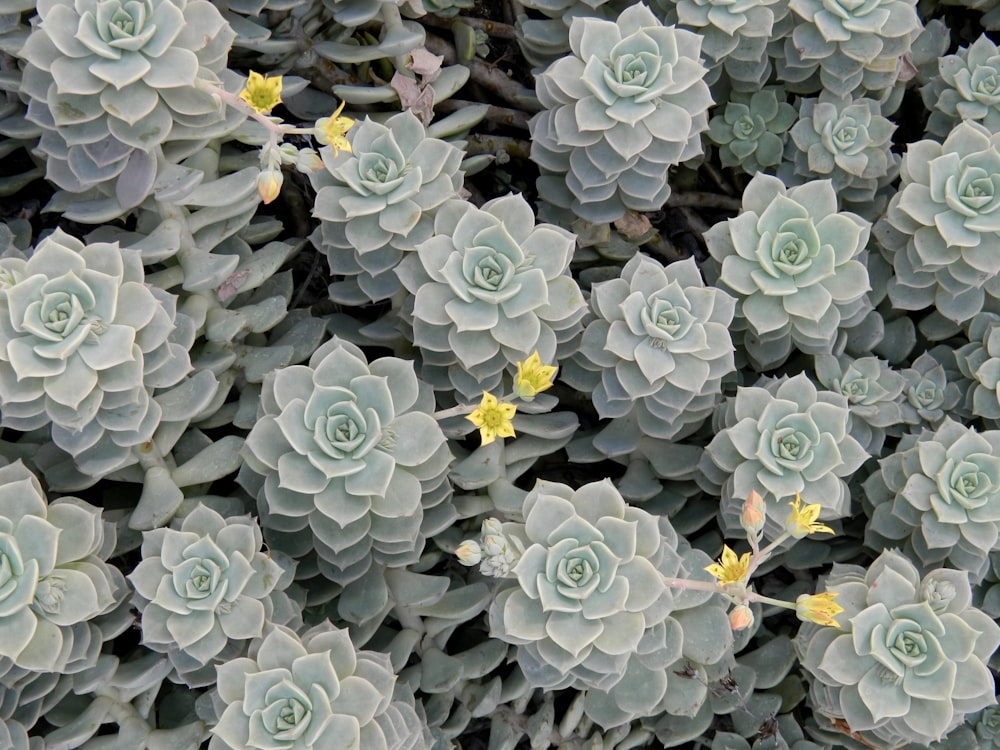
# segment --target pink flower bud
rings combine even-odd
[[[758,535],[763,529],[766,517],[766,508],[765,503],[761,495],[755,490],[751,490],[750,494],[745,501],[743,507],[741,517],[741,525],[748,534]]]
[[[753,625],[754,621],[754,616],[752,611],[747,605],[738,605],[729,612],[729,619],[732,630],[737,631],[747,628]]]

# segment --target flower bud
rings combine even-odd
[[[752,611],[747,605],[738,605],[729,612],[729,620],[732,630],[737,631],[751,627],[754,623],[754,616]]]
[[[483,521],[481,531],[484,536],[489,535],[502,535],[502,524],[497,518],[488,518]]]
[[[283,176],[280,170],[264,170],[259,175],[257,181],[258,192],[264,204],[268,204],[274,201],[279,195],[283,181]]]
[[[482,552],[479,544],[473,540],[466,540],[456,549],[455,553],[458,558],[460,563],[470,567],[478,564],[482,558]]]
[[[743,507],[740,521],[743,528],[749,535],[759,536],[763,529],[766,517],[766,508],[765,503],[761,495],[755,490],[751,490],[750,494],[745,501]]]

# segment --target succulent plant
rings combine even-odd
[[[966,717],[966,723],[974,727],[975,736],[979,743],[980,750],[989,750],[1000,745],[1000,706],[994,705],[987,707],[980,712]]]
[[[940,57],[938,63],[939,74],[931,79],[921,90],[925,105],[931,113],[927,124],[927,132],[944,139],[956,125],[965,120],[979,122],[993,134],[1000,129],[1000,48],[983,33],[977,40],[967,47],[960,47],[955,54]]]
[[[211,87],[221,85],[229,50],[236,33],[208,0],[144,0],[103,2],[61,0],[38,7],[39,17],[19,54],[26,62],[20,90],[28,99],[27,119],[44,129],[38,149],[46,157],[48,178],[69,193],[84,193],[93,187],[117,199],[123,210],[139,204],[152,189],[163,154],[159,147],[169,140],[201,140],[230,130],[240,119],[229,120],[211,93]]]
[[[777,72],[780,79],[791,83],[804,80],[818,70],[822,87],[837,96],[846,96],[859,89],[881,93],[895,85],[901,60],[923,28],[913,0],[865,0],[861,2],[845,2],[841,0],[791,0],[789,6],[797,18],[791,34],[784,38],[783,56],[777,59]]]
[[[571,54],[557,60],[536,77],[537,96],[545,109],[529,121],[532,140],[531,157],[542,170],[538,189],[552,204],[571,209],[580,217],[593,223],[617,220],[630,208],[639,211],[658,210],[669,198],[668,168],[702,153],[700,133],[708,127],[707,110],[712,101],[704,77],[706,70],[700,62],[700,38],[692,32],[664,26],[643,3],[626,8],[615,22],[589,17],[574,17],[570,29]]]
[[[249,639],[261,637],[266,623],[272,622],[274,607],[269,596],[285,574],[285,569],[261,549],[263,538],[257,523],[248,516],[226,518],[204,505],[199,505],[175,528],[162,528],[144,532],[141,561],[128,577],[136,591],[135,601],[142,619],[143,644],[152,650],[166,654],[183,680],[191,687],[214,683],[214,669],[200,680],[188,675],[201,667],[222,661],[219,656],[227,645],[240,641],[244,651]]]
[[[954,128],[942,144],[927,139],[910,144],[901,166],[901,185],[876,233],[895,274],[888,284],[888,292],[894,306],[906,310],[919,310],[933,306],[944,318],[959,323],[967,322],[981,310],[988,294],[991,299],[1000,299],[1000,260],[992,249],[1000,236],[1000,134],[991,134],[980,124],[966,121]]]
[[[732,342],[728,328],[733,316],[734,300],[720,289],[706,288],[693,258],[663,266],[639,252],[625,265],[620,278],[594,285],[591,302],[595,319],[589,322],[574,360],[581,369],[594,373],[579,383],[590,395],[601,418],[632,416],[639,428],[634,430],[636,442],[643,435],[669,441],[687,428],[697,427],[710,414],[722,393],[721,379],[735,370]]]
[[[412,296],[402,311],[412,322],[414,343],[422,349],[422,377],[439,390],[457,390],[469,401],[496,388],[503,372],[538,351],[542,361],[552,362],[580,329],[579,322],[586,311],[586,302],[567,269],[575,246],[574,234],[549,223],[535,226],[533,210],[522,196],[513,194],[488,201],[480,209],[465,201],[450,201],[436,212],[433,238],[419,244],[396,268],[400,279]]]
[[[994,427],[1000,425],[1000,339],[1000,315],[990,312],[980,312],[968,323],[967,332],[970,342],[954,350],[955,361],[960,372],[969,380],[971,385],[966,394],[965,405],[972,415],[982,418]]]
[[[905,399],[902,404],[905,421],[910,424],[918,424],[922,422],[931,427],[935,427],[944,419],[945,415],[956,407],[962,399],[962,390],[956,381],[960,378],[955,357],[955,352],[950,346],[942,345],[923,353],[914,360],[911,366],[900,372],[907,382],[903,392]]]
[[[848,432],[849,404],[844,394],[818,390],[803,373],[794,377],[771,381],[765,385],[738,389],[736,396],[727,399],[716,434],[706,448],[698,469],[713,488],[721,488],[722,500],[720,510],[725,531],[742,537],[740,515],[744,499],[754,490],[759,491],[767,504],[768,516],[763,532],[772,539],[783,530],[777,519],[787,516],[787,511],[779,508],[779,503],[800,493],[807,502],[821,505],[819,519],[830,520],[845,517],[849,512],[850,494],[845,480],[869,457],[862,447]]]
[[[868,453],[877,456],[881,453],[887,430],[898,427],[903,422],[902,393],[906,383],[904,377],[885,362],[875,357],[866,357],[855,359],[846,356],[818,355],[814,358],[817,378],[827,389],[844,394],[848,399],[851,416],[850,432]]]
[[[751,94],[734,92],[722,113],[712,118],[709,123],[708,137],[719,146],[720,158],[723,166],[738,167],[750,175],[778,166],[782,160],[789,129],[796,120],[797,114],[794,107],[786,101],[786,94],[781,86],[769,86]]]
[[[235,659],[218,667],[218,700],[225,707],[212,731],[210,750],[319,750],[333,746],[385,750],[418,750],[431,747],[414,706],[412,694],[399,687],[386,654],[354,648],[348,632],[325,621],[298,636],[288,628],[273,627],[263,639],[255,642],[248,657]]]
[[[882,116],[879,102],[869,98],[838,97],[824,90],[817,99],[803,99],[800,105],[799,120],[789,132],[798,150],[795,155],[795,173],[808,179],[829,177],[841,200],[857,204],[872,203],[878,189],[890,183],[896,178],[900,157],[890,151],[895,124]]]
[[[136,461],[131,448],[151,439],[164,414],[152,391],[179,383],[192,370],[187,348],[174,337],[194,333],[191,319],[176,313],[176,297],[146,284],[139,252],[120,248],[117,243],[84,243],[58,230],[37,245],[29,260],[12,257],[0,259],[0,403],[3,407],[2,425],[25,431],[51,425],[52,441],[74,457],[81,472],[97,477]]]
[[[971,605],[971,591],[967,576],[955,570],[935,569],[922,578],[912,563],[896,550],[886,550],[866,569],[855,565],[836,565],[826,580],[826,590],[838,593],[838,601],[844,608],[839,629],[804,624],[795,640],[796,649],[810,680],[810,696],[822,727],[839,720],[841,731],[874,748],[895,748],[911,742],[922,745],[938,740],[964,720],[965,715],[995,703],[993,678],[985,663],[1000,643],[1000,627],[987,615]]]
[[[401,289],[393,269],[404,253],[432,236],[435,209],[448,200],[457,198],[462,185],[463,173],[460,169],[463,152],[454,145],[436,138],[427,138],[425,128],[413,113],[408,110],[391,117],[382,124],[367,118],[353,127],[348,136],[352,151],[338,155],[330,146],[319,150],[326,168],[309,174],[317,194],[312,214],[322,221],[313,238],[314,245],[326,254],[332,273],[356,277],[355,284],[345,281],[334,282],[330,290],[335,299],[357,286],[371,301],[385,299]]]
[[[734,330],[740,331],[749,358],[760,369],[769,369],[785,361],[793,344],[808,354],[830,353],[840,328],[858,324],[872,307],[865,294],[870,287],[863,254],[871,224],[855,214],[837,211],[837,195],[830,180],[817,180],[787,190],[780,179],[759,172],[749,183],[743,195],[743,208],[737,217],[715,225],[703,235],[710,252],[721,268],[713,266],[708,269],[709,280],[738,297]]]
[[[673,678],[669,665],[688,659],[695,674],[704,674],[703,665],[725,659],[732,638],[724,603],[707,592],[682,592],[665,586],[663,576],[705,576],[703,568],[709,557],[682,544],[669,522],[627,505],[610,480],[590,483],[575,490],[564,484],[540,480],[524,500],[525,523],[504,522],[500,528],[510,547],[519,553],[510,573],[518,583],[500,591],[489,610],[491,635],[518,646],[517,661],[530,685],[545,688],[588,687],[587,713],[605,728],[631,719],[634,711],[668,710],[669,697],[685,691],[694,703],[698,691],[689,689],[690,680]],[[705,650],[705,635],[714,647]]]
[[[121,572],[104,561],[114,547],[113,527],[103,521],[101,509],[75,498],[64,498],[48,504],[38,479],[18,460],[0,469],[0,593],[0,657],[7,657],[18,667],[41,672],[60,672],[65,668],[76,638],[87,643],[92,637],[89,632],[78,630],[90,620],[115,608],[126,597],[127,587]]]
[[[888,541],[904,545],[904,550],[925,568],[944,563],[968,572],[974,582],[982,581],[988,569],[990,551],[998,547],[1000,512],[1000,430],[978,432],[947,417],[935,431],[925,430],[918,435],[904,437],[893,454],[880,461],[880,469],[865,481],[867,502],[872,506],[865,539],[867,545],[880,550]]]
[[[238,478],[256,498],[268,544],[299,558],[315,548],[323,574],[343,585],[360,578],[375,563],[394,568],[417,561],[424,547],[426,511],[451,497],[445,474],[452,458],[438,422],[432,417],[433,401],[414,373],[412,364],[390,356],[369,363],[357,347],[335,338],[318,348],[307,365],[288,366],[265,376],[261,397],[261,414],[247,438],[243,453],[246,465]]]

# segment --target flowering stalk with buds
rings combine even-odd
[[[741,516],[741,525],[745,531],[751,551],[738,556],[728,545],[724,545],[720,560],[705,568],[716,580],[711,582],[682,579],[665,579],[666,584],[678,588],[716,592],[729,600],[734,606],[730,613],[730,622],[733,630],[740,630],[753,625],[753,614],[748,605],[755,602],[794,610],[800,619],[822,625],[840,627],[835,616],[845,610],[833,601],[837,593],[826,592],[813,595],[802,595],[794,602],[788,602],[756,593],[749,582],[756,569],[762,564],[788,539],[799,539],[813,533],[834,533],[832,529],[816,521],[822,506],[815,504],[802,506],[801,498],[797,492],[785,521],[782,533],[766,546],[760,547],[766,515],[766,506],[760,494],[753,490],[744,504]]]
[[[313,128],[299,128],[285,123],[278,117],[270,115],[271,110],[282,102],[281,96],[283,81],[282,77],[263,76],[252,70],[244,89],[237,95],[226,91],[220,87],[204,84],[207,90],[223,103],[243,111],[264,128],[267,137],[261,145],[261,170],[258,180],[258,191],[265,205],[276,199],[283,183],[282,166],[294,166],[299,172],[306,173],[322,168],[323,162],[314,148],[300,148],[282,141],[288,135],[310,135],[323,145],[329,145],[336,155],[342,150],[350,152],[351,146],[345,135],[354,124],[354,120],[340,115],[344,106],[343,102],[330,117],[318,120]]]

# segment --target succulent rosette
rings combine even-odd
[[[911,424],[918,424],[922,422],[931,427],[935,427],[945,418],[946,414],[956,407],[962,399],[962,389],[957,382],[962,378],[956,366],[956,351],[949,346],[941,345],[923,353],[915,359],[910,367],[903,370],[902,374],[906,381],[903,405],[905,420]]]
[[[579,323],[586,311],[586,301],[567,269],[575,247],[575,235],[550,223],[535,226],[533,210],[522,196],[512,194],[486,202],[480,209],[465,201],[450,201],[439,209],[435,219],[435,236],[417,246],[400,264],[396,272],[411,296],[402,314],[412,322],[413,342],[421,348],[422,376],[438,390],[458,390],[466,399],[474,399],[498,385],[503,372],[538,351],[542,362],[554,362],[581,328]]]
[[[1000,642],[1000,628],[988,615],[971,605],[971,588],[965,573],[947,569],[934,570],[922,578],[912,563],[895,549],[883,552],[867,570],[854,565],[835,565],[825,584],[826,590],[838,594],[837,602],[845,609],[837,618],[841,628],[804,624],[795,640],[796,649],[810,680],[810,697],[822,728],[839,721],[839,730],[872,747],[894,748],[910,743],[923,745],[938,740],[963,721],[966,715],[995,703],[995,683],[986,663]]]
[[[614,22],[591,17],[574,17],[569,36],[572,53],[556,61],[536,77],[537,95],[545,109],[529,122],[532,139],[531,158],[543,169],[538,189],[550,202],[573,211],[588,222],[617,220],[628,208],[639,211],[658,210],[668,199],[667,168],[702,153],[700,133],[708,127],[707,110],[713,100],[703,79],[707,71],[700,61],[701,38],[691,32],[664,26],[644,3],[629,6]]]
[[[880,548],[887,543],[899,544],[926,568],[943,563],[967,571],[974,582],[982,581],[988,571],[990,551],[998,549],[1000,513],[1000,430],[978,432],[946,417],[935,431],[924,430],[919,435],[903,438],[895,453],[880,461],[880,469],[865,482],[866,500],[870,515],[865,541],[869,546]]]
[[[48,504],[37,478],[19,461],[0,468],[0,647],[0,656],[10,659],[17,667],[42,672],[78,671],[79,664],[68,670],[71,661],[85,658],[87,644],[102,641],[101,635],[90,632],[88,621],[111,612],[127,595],[126,582],[119,571],[104,561],[114,546],[113,527],[103,521],[101,509],[75,498],[64,498]],[[92,655],[89,661],[93,665],[97,655]]]
[[[353,281],[339,281],[332,285],[331,292],[337,299],[358,288],[371,300],[386,299],[401,288],[393,269],[404,253],[432,236],[435,209],[448,200],[457,198],[462,185],[463,173],[460,169],[463,152],[455,145],[439,139],[427,137],[425,128],[412,112],[406,111],[389,118],[384,124],[367,119],[353,126],[347,135],[352,151],[337,154],[329,146],[320,150],[326,168],[309,174],[317,193],[313,214],[322,221],[313,241],[327,256],[332,273],[357,277]]]
[[[837,97],[824,90],[817,99],[803,99],[800,105],[799,120],[789,132],[798,150],[795,155],[795,174],[807,178],[828,177],[842,200],[857,204],[872,203],[878,189],[892,182],[896,177],[900,157],[890,151],[895,124],[882,116],[879,102],[869,98]]]
[[[169,140],[198,140],[228,131],[239,122],[220,110],[209,88],[220,84],[235,33],[219,12],[208,0],[82,0],[58,0],[38,7],[39,18],[19,54],[26,62],[20,91],[28,97],[27,119],[44,128],[40,148],[47,156],[47,177],[65,190],[78,194],[96,186],[115,196],[124,209],[138,204],[151,189],[157,172],[158,146]]]
[[[866,357],[855,359],[846,356],[816,355],[815,368],[818,380],[829,390],[843,393],[848,399],[851,416],[851,433],[869,453],[876,456],[880,455],[887,431],[898,427],[903,421],[902,394],[906,382],[903,376],[894,370],[885,362],[875,357]]]
[[[357,580],[375,563],[396,568],[417,561],[423,549],[425,536],[437,530],[424,512],[451,497],[445,474],[452,458],[443,433],[432,415],[435,406],[428,390],[417,379],[411,363],[389,356],[369,363],[359,349],[336,338],[315,351],[308,364],[282,368],[265,377],[262,394],[262,414],[247,437],[243,453],[247,468],[241,471],[240,480],[256,497],[267,542],[297,558],[316,550],[324,575],[342,584]]]
[[[663,266],[639,252],[625,265],[620,278],[594,285],[591,303],[595,318],[586,327],[575,363],[590,375],[576,378],[591,391],[594,404],[601,418],[631,416],[639,427],[632,430],[637,441],[641,434],[669,441],[685,429],[698,426],[710,413],[721,396],[721,379],[735,370],[732,341],[728,329],[736,303],[726,292],[705,286],[693,258]]]
[[[720,158],[724,166],[738,166],[745,172],[749,174],[775,167],[781,163],[790,128],[796,120],[797,114],[795,108],[785,100],[787,96],[783,88],[776,86],[769,86],[751,94],[734,92],[722,113],[712,118],[709,123],[708,137],[719,146]]]
[[[960,372],[969,381],[969,388],[966,393],[965,406],[974,416],[983,418],[987,424],[995,427],[1000,425],[1000,315],[990,312],[979,312],[967,325],[967,334],[970,342],[954,350],[955,362]]]
[[[979,122],[992,133],[1000,130],[1000,48],[984,33],[977,40],[967,47],[960,47],[955,54],[941,57],[938,62],[939,74],[930,80],[921,90],[924,103],[931,113],[927,126],[929,132],[943,139],[962,120]]]
[[[285,569],[261,549],[263,538],[257,523],[248,516],[225,518],[205,505],[199,505],[175,528],[161,528],[143,533],[142,560],[128,577],[136,590],[135,602],[142,617],[143,643],[151,650],[167,654],[182,680],[191,687],[214,683],[215,669],[197,675],[199,668],[221,662],[220,655],[231,644],[245,652],[247,640],[261,636],[266,622],[273,622],[274,608],[270,595],[285,575]],[[225,654],[230,658],[236,655],[230,649]]]
[[[906,310],[918,310],[934,306],[943,317],[958,323],[968,321],[981,310],[986,299],[1000,299],[1000,260],[993,249],[1000,236],[1000,134],[992,134],[980,124],[966,121],[954,128],[943,143],[925,139],[909,145],[901,167],[901,185],[877,231],[877,236],[896,273],[888,284],[888,292],[894,306]]]
[[[120,248],[116,242],[85,244],[59,230],[39,243],[28,261],[11,257],[0,260],[0,400],[3,425],[25,431],[50,425],[53,442],[74,457],[81,472],[98,477],[135,460],[130,448],[151,439],[163,412],[152,394],[154,388],[164,388],[178,383],[192,370],[187,348],[173,340],[187,318],[176,315],[176,297],[147,286],[139,252]]]
[[[744,499],[757,490],[769,507],[764,532],[771,539],[784,530],[776,519],[786,517],[787,510],[779,506],[799,493],[807,502],[821,505],[819,519],[830,520],[846,517],[850,507],[850,494],[845,480],[868,458],[868,454],[848,430],[850,412],[847,399],[843,394],[817,389],[803,373],[759,386],[739,388],[735,397],[729,398],[721,415],[720,429],[706,448],[699,465],[700,477],[722,494],[721,514],[725,532],[741,536],[740,515]]]
[[[262,640],[255,641],[248,657],[234,659],[218,667],[218,703],[224,707],[218,722],[211,730],[210,750],[324,750],[331,747],[350,747],[368,750],[420,750],[431,747],[414,706],[412,694],[398,686],[387,654],[355,649],[348,633],[325,621],[300,635],[280,626],[273,627]]]
[[[858,324],[872,307],[865,295],[870,286],[863,255],[871,224],[855,214],[838,211],[837,195],[830,180],[818,180],[789,189],[777,178],[758,172],[744,191],[742,212],[735,218],[715,225],[703,235],[712,256],[722,267],[709,267],[710,280],[738,297],[734,329],[742,331],[743,344],[751,361],[761,369],[769,369],[785,361],[793,345],[805,352],[815,354],[830,353],[839,329]]]
[[[790,82],[804,80],[818,70],[822,87],[837,96],[844,96],[860,88],[873,92],[891,88],[896,82],[900,60],[908,51],[923,27],[916,10],[914,0],[791,0],[789,6],[797,18],[792,33],[785,37],[782,57],[777,60],[777,71],[781,79]]]
[[[560,483],[539,481],[524,501],[525,523],[502,523],[502,534],[520,554],[510,574],[518,583],[501,591],[490,607],[491,635],[518,646],[517,661],[529,684],[547,689],[591,687],[586,711],[606,728],[628,720],[634,710],[653,711],[669,692],[673,696],[680,685],[691,685],[686,679],[671,689],[670,665],[686,657],[699,670],[724,658],[733,639],[723,604],[706,592],[682,592],[664,585],[663,576],[703,576],[708,557],[682,543],[668,522],[627,505],[610,480],[586,484],[576,490]],[[703,646],[712,641],[711,654]]]

